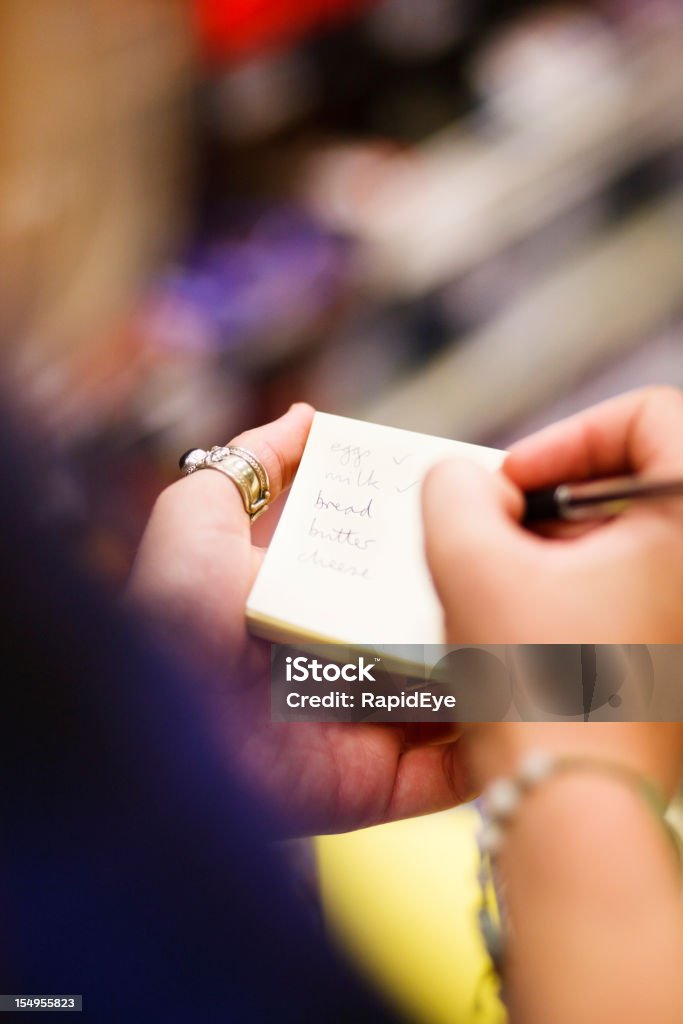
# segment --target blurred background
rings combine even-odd
[[[683,381],[683,0],[596,0],[590,3],[495,3],[491,0],[2,0],[0,7],[0,337],[2,389],[40,444],[46,509],[89,564],[116,588],[124,580],[151,504],[161,488],[177,476],[177,456],[188,447],[210,445],[279,414],[298,398],[331,412],[499,446],[555,418],[632,386]],[[319,870],[328,916],[414,1018],[429,1022],[502,1019],[491,985],[483,1002],[479,985],[486,966],[474,919],[476,860],[473,811],[464,810],[318,842]]]
[[[3,0],[0,10],[0,321],[5,389],[39,433],[53,468],[52,507],[90,562],[116,583],[123,579],[154,495],[177,474],[176,456],[189,446],[211,444],[280,413],[296,398],[325,410],[498,446],[555,417],[627,387],[653,381],[683,383],[683,134],[683,4],[678,0],[603,0],[582,4],[475,2],[471,0],[67,0]]]

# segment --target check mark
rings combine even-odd
[[[395,490],[399,493],[405,493],[417,484],[419,483],[419,480],[414,480],[413,482],[404,487],[396,486]]]
[[[409,453],[399,458],[395,457],[397,456],[392,456],[393,461],[396,465],[400,465],[413,455]]]

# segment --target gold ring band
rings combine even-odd
[[[188,475],[200,469],[213,469],[222,473],[235,484],[241,495],[244,507],[252,523],[268,509],[271,495],[269,479],[266,469],[253,453],[240,446],[214,446],[208,451],[201,449],[191,449],[182,455],[178,463],[184,475]]]

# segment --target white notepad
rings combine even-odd
[[[420,500],[421,480],[434,463],[453,455],[471,459],[494,471],[505,457],[501,451],[328,414],[316,413],[300,466],[261,569],[248,598],[247,615],[250,631],[264,638],[305,648],[322,641],[369,650],[383,645],[438,644],[443,642],[442,613],[424,557]],[[448,508],[443,508],[444,526],[448,523]]]

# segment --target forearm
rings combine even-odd
[[[506,973],[507,996],[513,1021],[523,1024],[652,1024],[679,1024],[683,1017],[683,913],[675,854],[664,831],[638,795],[614,780],[603,777],[568,776],[551,781],[526,799],[524,808],[509,831],[498,868],[511,926]]]
[[[505,995],[514,1024],[641,1024],[679,1024],[683,1017],[683,913],[678,862],[667,833],[636,788],[600,771],[560,773],[540,783],[523,797],[516,813],[504,830],[504,840],[496,860],[496,874],[509,920],[505,962]],[[648,746],[619,750],[628,734],[618,732],[557,730],[552,726],[533,726],[536,745],[578,755],[584,742],[586,755],[626,763],[666,785],[664,762],[653,766]],[[530,733],[523,727],[504,727],[479,746],[475,769],[482,783],[517,770],[519,747],[528,745]],[[658,740],[664,746],[677,740],[677,728],[664,727]]]

